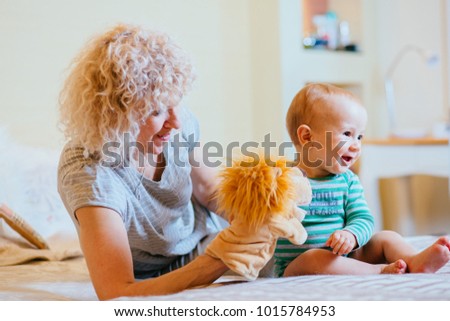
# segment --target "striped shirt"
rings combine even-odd
[[[310,204],[306,206],[301,206],[307,213],[302,223],[308,233],[308,237],[306,242],[300,246],[292,244],[286,239],[278,239],[277,246],[275,252],[275,271],[276,275],[281,276],[289,263],[299,255],[310,249],[317,248],[323,248],[330,249],[324,245],[332,233],[338,230],[345,230],[350,232],[355,235],[358,247],[364,246],[369,240],[372,235],[374,226],[374,220],[369,210],[364,196],[363,189],[357,176],[349,170],[344,173],[317,179],[309,179],[312,189],[312,200]]]
[[[175,133],[164,147],[165,167],[160,181],[147,180],[135,168],[121,165],[114,167],[101,166],[97,157],[91,156],[86,159],[83,155],[83,147],[67,145],[61,155],[58,172],[58,191],[78,231],[79,225],[74,212],[82,207],[97,206],[108,208],[119,214],[126,228],[133,261],[135,277],[144,278],[160,275],[184,265],[198,254],[201,241],[208,235],[216,233],[221,229],[218,217],[192,199],[191,165],[189,163],[189,154],[199,137],[197,121],[191,113],[184,109],[180,117],[183,125],[180,135],[175,138]],[[176,138],[185,146],[176,148],[172,143]]]

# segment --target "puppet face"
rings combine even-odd
[[[289,216],[292,211],[292,206],[298,204],[306,204],[310,202],[311,198],[311,187],[308,180],[297,167],[289,167],[285,159],[279,159],[274,164],[273,160],[267,160],[261,157],[257,162],[245,159],[238,159],[233,162],[233,166],[224,169],[221,173],[221,181],[218,187],[218,192],[216,196],[219,212],[224,214],[230,222],[234,219],[238,219],[248,225],[257,228],[269,220],[271,216],[278,215]]]

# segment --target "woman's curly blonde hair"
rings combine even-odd
[[[106,142],[118,142],[123,146],[124,133],[129,133],[131,139],[136,140],[140,125],[155,111],[163,111],[179,101],[188,91],[195,77],[190,59],[168,36],[162,33],[148,31],[136,26],[118,25],[103,34],[92,39],[72,62],[70,71],[60,95],[61,124],[66,138],[75,143],[83,146],[86,153],[92,154],[101,151]]]

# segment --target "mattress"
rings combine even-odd
[[[338,276],[322,275],[285,278],[260,278],[252,282],[248,282],[237,276],[225,275],[209,286],[187,290],[171,295],[133,298],[125,297],[117,300],[136,300],[181,301],[185,300],[232,301],[248,300],[253,301],[287,301],[294,300],[303,301],[330,300],[335,301],[346,300],[431,300],[435,301],[450,300],[450,263],[434,274],[375,275],[363,276],[346,275]],[[25,300],[29,301],[44,300],[97,300],[83,256],[60,261],[53,261],[35,260],[24,264],[0,267],[0,300]],[[433,236],[415,236],[407,239],[417,249],[425,248],[437,238]]]

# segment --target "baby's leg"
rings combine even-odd
[[[405,261],[408,267],[406,271],[414,273],[434,273],[446,264],[450,259],[450,240],[445,237],[441,237],[433,244],[424,250],[419,252],[406,242],[402,236],[395,232],[389,231],[382,231],[375,234],[369,242],[365,246],[351,254],[352,258],[373,264],[387,263],[391,263],[401,259]]]
[[[384,273],[395,274],[405,273],[406,269],[406,264],[403,260],[399,260],[390,264],[370,264],[350,258],[336,255],[330,251],[322,249],[311,249],[294,259],[287,267],[284,273],[284,276],[292,276],[303,275],[322,274],[345,275],[355,275],[378,274]]]

